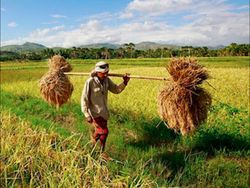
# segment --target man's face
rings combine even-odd
[[[101,72],[97,72],[97,76],[101,79],[103,80],[108,76],[108,72],[104,73]]]

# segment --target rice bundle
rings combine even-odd
[[[72,69],[71,65],[67,62],[63,56],[58,55],[54,55],[50,60],[49,58],[49,69],[53,71],[58,70],[62,70],[64,72],[70,72]]]
[[[70,65],[62,56],[56,55],[49,60],[49,72],[47,73],[41,78],[40,83],[40,92],[43,97],[49,104],[56,105],[57,108],[68,101],[69,97],[70,98],[73,91],[73,86],[68,78],[64,73],[69,71],[72,70],[72,69]]]
[[[167,82],[158,97],[159,112],[162,119],[167,122],[167,126],[177,132],[181,132],[182,135],[185,135],[189,133],[194,131],[200,124],[204,122],[207,118],[208,109],[211,105],[212,100],[210,94],[204,89],[198,86],[204,82],[209,76],[207,70],[203,66],[199,65],[197,60],[189,58],[176,58],[171,60],[167,70],[172,77],[171,81]]]

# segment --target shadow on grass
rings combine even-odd
[[[162,122],[159,123],[160,119],[157,118],[153,120],[148,122],[137,121],[137,125],[142,126],[136,131],[140,132],[140,138],[137,140],[131,141],[129,144],[133,146],[138,147],[142,149],[148,149],[148,148],[153,146],[155,147],[159,147],[164,146],[170,144],[179,139],[180,135],[176,134],[173,130],[168,129],[164,123]],[[158,121],[158,125],[157,123]]]
[[[209,155],[213,155],[216,150],[236,151],[249,150],[250,148],[250,140],[249,142],[250,132],[249,123],[247,117],[247,111],[244,109],[240,109],[223,103],[219,103],[219,104],[212,107],[210,111],[210,118],[214,119],[210,125],[206,124],[202,125],[194,134],[189,136],[183,137],[179,134],[177,134],[172,130],[168,129],[164,123],[159,118],[155,118],[150,120],[146,117],[137,117],[132,119],[134,116],[131,111],[125,111],[119,114],[119,121],[124,124],[133,122],[134,126],[133,128],[136,132],[138,136],[137,139],[130,139],[125,143],[131,146],[146,150],[151,147],[159,147],[164,146],[168,147],[174,144],[178,146],[179,150],[187,151],[204,152]],[[113,114],[115,116],[117,115],[114,111]]]
[[[191,140],[190,138],[191,144],[191,148],[195,150],[204,151],[212,155],[215,150],[225,149],[228,151],[233,151],[250,150],[250,139],[249,141],[250,134],[250,130],[249,123],[248,114],[247,110],[234,107],[224,103],[219,103],[211,108],[210,115],[213,120],[211,125],[205,125],[200,128],[195,134]]]
[[[213,125],[204,125],[192,136],[184,138],[167,128],[165,124],[158,118],[150,119],[146,117],[135,117],[132,111],[128,111],[116,112],[112,112],[112,120],[123,125],[127,130],[132,131],[137,135],[136,139],[132,138],[127,140],[125,144],[145,150],[151,147],[156,147],[167,146],[172,144],[179,145],[179,148],[185,148],[189,150],[203,151],[209,154],[213,154],[214,150],[225,149],[235,151],[246,150],[250,150],[250,143],[249,139],[250,135],[249,124],[249,119],[246,118],[247,111],[230,106],[227,104],[220,103],[212,108],[210,114],[217,121],[213,121]],[[62,125],[71,123],[71,126],[79,127],[74,131],[81,131],[80,127],[84,127],[82,114],[80,108],[80,104],[71,103],[65,105],[58,111],[46,104],[42,99],[24,95],[17,96],[1,90],[1,105],[11,109],[17,115],[30,121],[35,125],[39,125],[43,124],[45,127],[49,127],[53,123],[58,123],[58,129],[64,132],[63,127],[68,129],[67,125],[61,127]],[[221,117],[220,111],[225,111],[225,117]],[[68,131],[66,135],[70,135]]]
[[[172,143],[179,139],[180,135],[175,133],[174,131],[167,128],[163,121],[160,120],[160,118],[149,119],[146,117],[142,116],[134,118],[133,119],[134,115],[131,111],[123,111],[122,113],[114,112],[112,110],[112,115],[117,122],[117,123],[124,124],[125,127],[130,127],[130,128],[129,132],[131,129],[136,135],[137,136],[127,139],[126,144],[130,145],[131,146],[139,148],[143,150],[146,150],[151,147],[159,147],[167,145]]]
[[[192,146],[192,150],[204,151],[211,155],[217,150],[226,149],[226,151],[237,151],[248,150],[250,149],[250,145],[249,138],[246,137],[248,136],[236,135],[238,134],[233,135],[232,133],[228,132],[220,132],[219,130],[215,129],[213,130],[203,130],[199,131],[193,140]]]
[[[180,152],[176,151],[178,152],[167,152],[163,154],[156,155],[154,159],[155,161],[159,161],[169,169],[172,171],[172,174],[176,174],[179,171],[185,167],[185,152]],[[171,178],[170,176],[169,178]]]

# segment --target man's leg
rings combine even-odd
[[[101,135],[97,132],[95,131],[93,135],[92,136],[92,137],[95,141],[96,142],[99,140]]]
[[[108,135],[107,120],[103,119],[105,118],[99,117],[94,119],[95,127],[95,134],[96,132],[95,138],[97,138],[96,135],[98,135],[98,139],[96,140],[100,139],[101,149],[102,153],[104,151],[107,137]]]
[[[104,152],[105,148],[106,140],[108,135],[107,134],[104,134],[100,135],[100,141],[101,147],[101,151]]]
[[[89,123],[89,133],[91,141],[91,142],[94,146],[100,137],[100,134],[98,133],[97,126],[98,126],[94,120],[90,125]]]

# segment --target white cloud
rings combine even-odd
[[[58,25],[60,26],[56,26],[50,29],[53,31],[61,31],[65,29],[65,26],[63,25]]]
[[[117,16],[116,13],[102,12],[104,13],[95,14],[88,17],[89,20],[95,20],[104,21],[113,20],[115,16],[116,17]]]
[[[243,13],[245,12],[241,13],[219,13],[212,15],[208,16],[210,17],[203,16],[195,20],[196,21],[189,25],[193,30],[197,30],[200,33],[204,34],[210,38],[209,42],[207,43],[228,44],[233,42],[244,43],[249,43],[249,13]]]
[[[133,13],[127,10],[125,10],[125,11],[120,13],[119,18],[124,19],[132,18],[134,16]]]
[[[244,9],[249,10],[250,8],[250,6],[248,5],[243,5],[241,6],[240,6],[236,9],[240,10]]]
[[[29,37],[33,39],[36,38],[40,39],[39,38],[41,39],[39,40],[43,39],[44,36],[45,38],[49,35],[57,34],[55,33],[61,31],[62,31],[66,28],[62,25],[60,26],[56,26],[51,28],[37,29],[34,31],[30,33]]]
[[[227,14],[219,13],[216,15],[208,17],[204,15],[199,17],[199,18],[188,24],[177,26],[169,25],[164,22],[140,22],[126,23],[115,26],[106,26],[97,20],[91,20],[86,23],[81,24],[77,27],[67,30],[65,26],[60,26],[42,29],[38,29],[33,32],[27,37],[21,40],[19,39],[15,42],[26,41],[37,42],[50,47],[55,46],[60,46],[67,47],[78,46],[84,44],[104,42],[119,43],[123,43],[131,41],[135,43],[143,41],[162,41],[173,44],[190,45],[215,45],[222,44],[227,45],[232,42],[243,43],[247,43],[249,35],[248,17],[248,13],[241,13]],[[16,41],[7,41],[4,43],[13,43]]]
[[[50,17],[57,18],[67,18],[67,16],[58,14],[53,14],[49,16],[52,16]]]
[[[249,12],[239,11],[239,7],[234,7],[230,5],[226,4],[224,0],[206,0],[202,1],[196,0],[157,0],[153,1],[149,0],[133,0],[121,13],[102,13],[88,17],[88,21],[83,22],[77,26],[72,27],[62,26],[51,27],[51,28],[38,29],[30,33],[27,37],[9,41],[2,42],[2,44],[13,44],[27,41],[40,43],[49,47],[56,46],[68,47],[77,46],[84,44],[104,42],[116,43],[120,43],[148,41],[163,41],[170,44],[210,46],[211,45],[227,45],[233,42],[240,43],[249,43]],[[172,22],[168,22],[168,14],[171,13],[171,19],[183,21],[177,24]],[[128,20],[120,20],[125,17]]]
[[[6,41],[1,41],[1,46],[10,45],[15,44],[20,45],[28,41],[24,40],[27,38],[23,38],[19,37],[20,38],[13,39]]]
[[[44,22],[41,24],[45,25],[49,25],[58,24],[59,22],[57,20],[55,21]]]
[[[230,6],[226,5],[224,0],[202,0],[204,1],[196,0],[153,0],[155,1],[149,0],[133,0],[133,1],[129,3],[124,12],[127,13],[124,15],[133,15],[140,14],[144,16],[150,17],[155,16],[165,15],[182,13],[182,12],[199,14],[203,13],[204,14],[220,11],[224,11],[230,8]]]
[[[15,22],[14,21],[10,22],[7,24],[9,28],[10,27],[17,27],[19,25]]]
[[[103,28],[102,24],[97,20],[89,20],[88,22],[84,24],[80,24],[80,28],[83,30],[95,32],[101,31]]]
[[[172,12],[179,11],[184,9],[193,3],[191,0],[153,0],[155,1],[149,0],[133,0],[127,7],[127,11],[134,11],[154,16],[160,15],[168,12]]]

